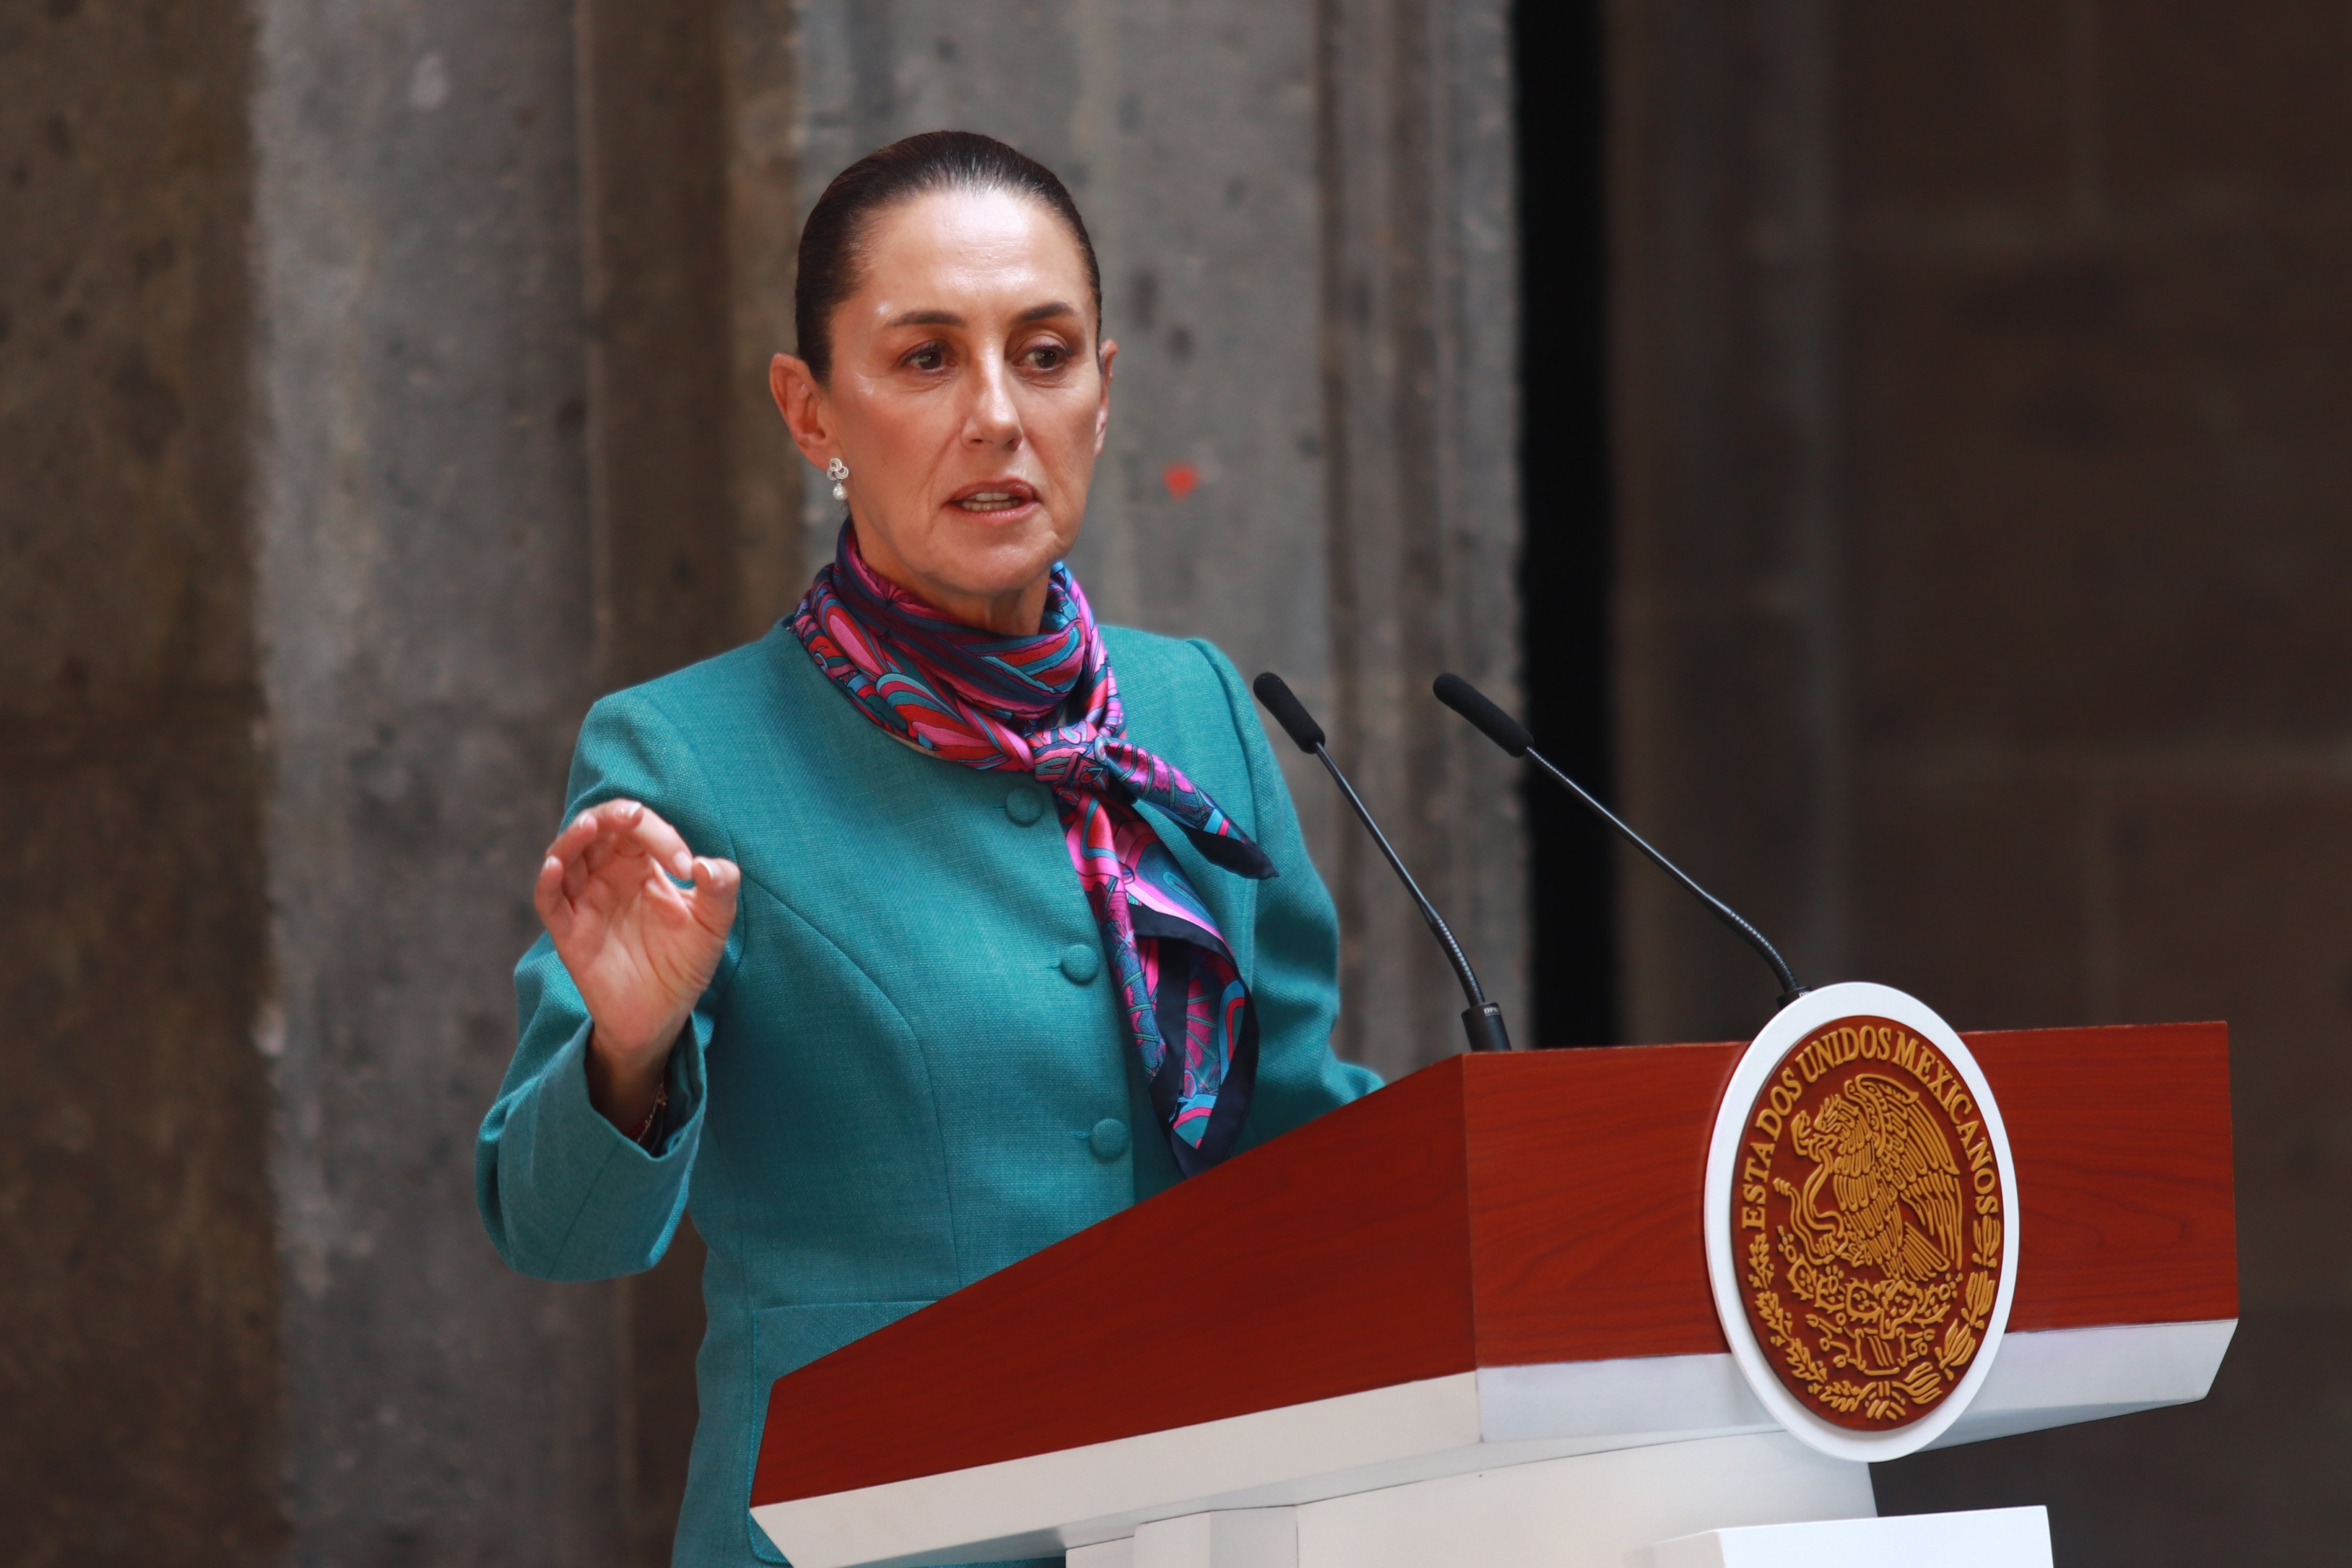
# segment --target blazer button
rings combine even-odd
[[[1009,818],[1017,825],[1024,826],[1034,825],[1044,816],[1045,804],[1043,793],[1032,785],[1016,785],[1007,793],[1004,801],[1004,809]]]
[[[1076,984],[1083,985],[1090,983],[1099,971],[1101,961],[1098,944],[1072,943],[1064,950],[1059,960],[1059,965],[1066,979]]]
[[[1129,1129],[1124,1122],[1116,1119],[1105,1118],[1096,1123],[1089,1132],[1087,1141],[1090,1151],[1097,1160],[1107,1163],[1116,1160],[1128,1151],[1129,1141]]]

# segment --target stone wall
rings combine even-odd
[[[1620,741],[1630,804],[1819,978],[1871,976],[1916,991],[1965,1028],[2218,1017],[2231,1020],[2244,1321],[2208,1404],[1916,1458],[1879,1472],[1881,1505],[1909,1510],[2048,1501],[2062,1563],[2150,1564],[2322,1560],[2352,1518],[2341,1476],[2352,1455],[2352,1242],[2337,1216],[2351,1179],[2352,720],[2348,395],[2340,368],[2352,343],[2352,141],[2338,85],[2352,68],[2352,15],[2325,4],[1726,6],[1690,0],[1628,0],[1615,11],[1621,443]],[[1634,1038],[1747,1034],[1770,1002],[1761,970],[1718,930],[1627,868],[1625,1000]]]
[[[528,878],[555,816],[573,725],[591,697],[757,635],[794,600],[835,524],[766,405],[766,359],[790,343],[791,255],[801,216],[834,171],[891,135],[950,122],[1004,133],[1066,174],[1099,237],[1122,375],[1080,571],[1113,618],[1218,639],[1243,666],[1291,678],[1526,1029],[1519,834],[1504,763],[1464,738],[1420,689],[1441,664],[1511,694],[1515,659],[1514,293],[1503,7],[1371,0],[1266,7],[1069,0],[1011,12],[897,0],[526,0],[493,7],[42,0],[0,18],[0,803],[14,809],[0,991],[22,1023],[0,1046],[26,1116],[0,1164],[0,1225],[23,1262],[0,1307],[1,1555],[13,1562],[658,1563],[691,1429],[698,1245],[625,1285],[549,1287],[503,1271],[471,1209],[470,1141],[511,1048],[508,966],[534,932]],[[1346,1049],[1396,1074],[1457,1047],[1452,976],[1311,764],[1296,782],[1348,931]]]
[[[0,858],[0,1070],[13,1110],[0,1161],[0,1561],[32,1564],[260,1564],[279,1559],[278,1303],[268,1164],[272,1110],[253,1028],[268,985],[257,661],[254,634],[247,353],[253,302],[244,247],[254,188],[246,113],[251,37],[229,6],[52,0],[0,12],[0,811],[10,826]]]

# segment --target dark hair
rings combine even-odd
[[[794,314],[800,356],[821,384],[830,377],[832,315],[857,286],[864,258],[863,239],[876,215],[900,202],[940,190],[1005,191],[1039,200],[1066,223],[1084,258],[1097,325],[1103,306],[1099,266],[1086,226],[1065,184],[1050,169],[998,140],[969,131],[936,131],[911,135],[870,153],[835,176],[811,212],[799,240]]]

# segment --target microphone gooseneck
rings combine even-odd
[[[1806,991],[1775,947],[1752,925],[1688,876],[1534,747],[1527,729],[1458,675],[1448,673],[1436,677],[1432,689],[1440,701],[1473,724],[1509,755],[1532,761],[1654,863],[1677,880],[1748,944],[1770,967],[1783,990],[1779,1004],[1784,1006]]]
[[[1278,676],[1268,670],[1256,676],[1252,691],[1298,748],[1318,758],[1414,901],[1423,920],[1444,950],[1469,1004],[1462,1016],[1470,1048],[1476,1052],[1511,1049],[1499,1005],[1486,998],[1475,973],[1451,931],[1421,889],[1328,751],[1325,732]]]

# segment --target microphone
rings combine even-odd
[[[1368,810],[1326,749],[1326,733],[1278,676],[1270,671],[1258,674],[1252,687],[1256,697],[1301,751],[1318,756],[1413,900],[1423,919],[1446,952],[1469,1005],[1461,1016],[1472,1051],[1511,1050],[1500,1006],[1486,999],[1472,967],[1448,927],[1413,879]]]
[[[1585,790],[1579,784],[1534,748],[1529,731],[1457,674],[1438,675],[1432,687],[1438,700],[1470,722],[1512,757],[1530,759],[1659,868],[1671,875],[1746,942],[1770,967],[1783,990],[1778,1003],[1781,1007],[1806,992],[1777,950],[1757,929],[1689,877]]]

